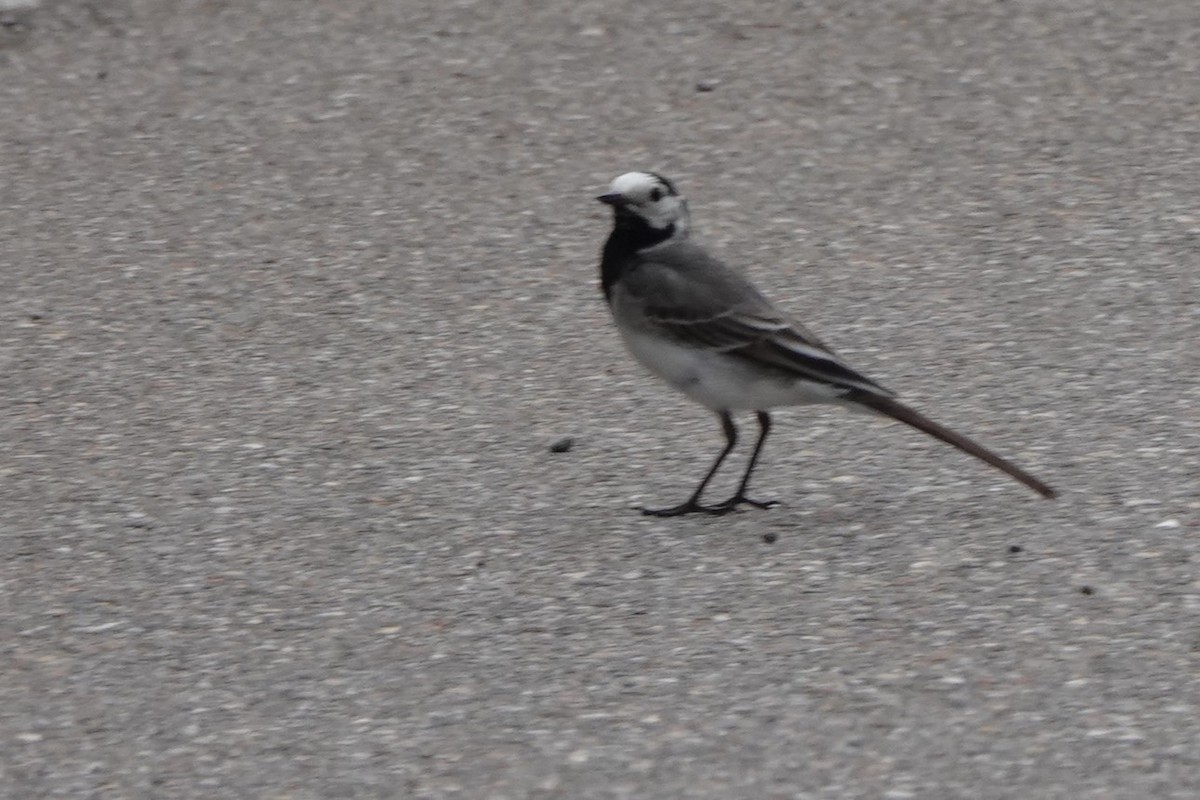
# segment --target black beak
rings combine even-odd
[[[610,192],[596,197],[597,200],[607,205],[615,207],[620,207],[626,204],[626,199],[620,193],[614,192]]]

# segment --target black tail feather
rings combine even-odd
[[[966,437],[935,422],[909,407],[889,397],[856,390],[847,395],[846,399],[858,403],[928,434],[988,463],[1047,498],[1052,499],[1057,496],[1057,491],[1013,464]]]

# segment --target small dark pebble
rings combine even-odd
[[[695,87],[697,92],[711,92],[718,86],[720,82],[718,79],[710,78],[706,78],[698,81]]]
[[[1084,595],[1090,596],[1094,594],[1094,588],[1088,585],[1083,585],[1085,586],[1080,587],[1080,593]]]
[[[767,533],[763,534],[762,538],[764,542],[768,544],[774,544],[777,540],[777,534],[772,532]]]
[[[574,442],[572,437],[565,437],[554,442],[550,447],[550,451],[554,453],[565,453],[572,449]]]
[[[1010,545],[1007,551],[1011,554],[1016,554],[1022,552],[1023,548],[1019,545]]]

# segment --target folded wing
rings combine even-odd
[[[804,326],[782,314],[741,275],[691,243],[682,243],[651,253],[623,278],[624,301],[639,304],[649,324],[677,341],[697,347],[715,350],[785,372],[799,378],[886,396],[894,394],[852,368]]]

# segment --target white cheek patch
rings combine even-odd
[[[663,229],[680,222],[684,217],[682,205],[678,202],[677,198],[670,197],[656,203],[652,203],[638,208],[638,212],[652,227]]]

